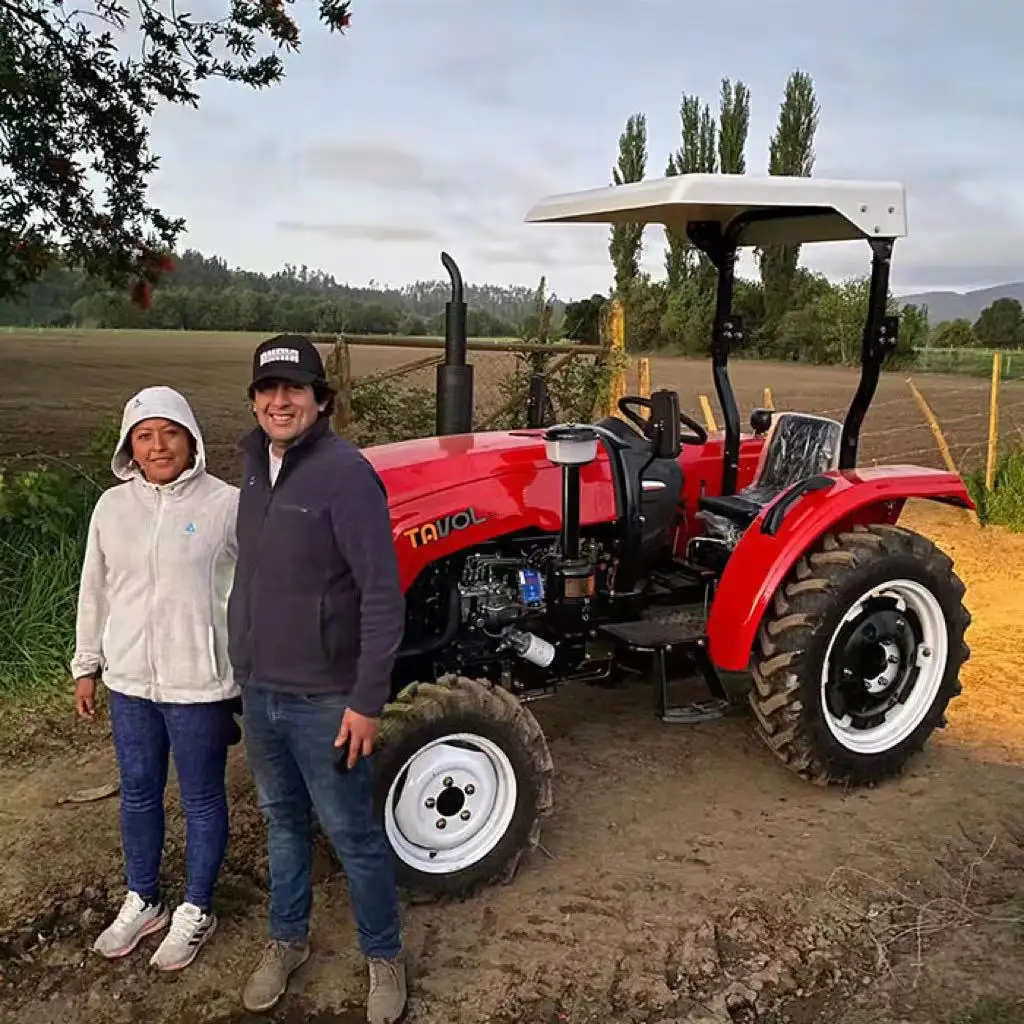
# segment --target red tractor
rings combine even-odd
[[[570,682],[611,685],[647,666],[658,716],[666,723],[708,722],[741,703],[721,682],[719,672],[751,672],[746,700],[756,731],[781,762],[812,782],[862,786],[893,776],[944,721],[948,702],[960,692],[959,672],[967,658],[965,592],[948,556],[927,539],[896,524],[907,498],[974,507],[963,482],[953,473],[909,465],[857,469],[858,438],[885,359],[896,343],[898,320],[886,311],[893,240],[906,234],[904,189],[894,184],[737,176],[685,175],[546,198],[526,218],[535,222],[659,222],[685,234],[719,272],[711,346],[713,379],[724,417],[724,433],[712,437],[668,389],[620,400],[619,416],[543,429],[450,434],[365,449],[387,487],[409,617],[376,759],[379,810],[404,886],[435,893],[464,894],[479,884],[511,878],[522,855],[538,843],[541,820],[552,811],[552,757],[528,702]],[[872,251],[870,305],[864,329],[860,381],[844,422],[798,412],[754,409],[745,435],[728,375],[729,349],[743,341],[742,325],[730,312],[738,247],[866,238]],[[668,702],[669,674],[703,678],[711,699],[679,707]]]

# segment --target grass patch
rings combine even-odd
[[[0,676],[0,699],[5,705],[12,699],[33,704],[55,693],[69,678],[68,665],[74,649],[78,586],[90,515],[103,486],[87,469],[60,463],[46,463],[26,469],[0,472]]]
[[[966,480],[969,491],[978,508],[979,520],[985,524],[1003,525],[1014,532],[1024,532],[1024,442],[998,457],[993,489],[986,490],[984,469],[975,470]]]

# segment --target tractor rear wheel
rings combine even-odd
[[[755,642],[751,703],[758,733],[776,755],[795,772],[819,784],[865,785],[897,774],[937,727],[944,726],[947,703],[960,693],[959,671],[971,653],[963,638],[972,618],[962,602],[966,588],[953,571],[952,560],[929,540],[909,530],[889,525],[855,526],[851,532],[828,535],[800,560],[777,592]]]
[[[410,684],[385,709],[374,756],[376,809],[394,855],[399,885],[429,895],[466,895],[481,886],[497,881],[511,881],[524,854],[538,845],[542,819],[552,811],[553,762],[543,733],[533,713],[506,689],[484,680],[449,677],[437,681]]]

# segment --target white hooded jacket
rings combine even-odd
[[[201,703],[233,698],[239,694],[227,653],[226,603],[232,586],[237,550],[234,533],[239,489],[207,473],[204,441],[188,402],[170,387],[152,387],[142,390],[125,404],[118,444],[111,461],[112,473],[125,482],[107,489],[98,500],[92,514],[82,571],[78,603],[76,647],[70,670],[75,679],[101,671],[106,687],[124,694],[169,703]],[[194,464],[168,485],[148,483],[133,461],[126,441],[132,428],[142,420],[156,417],[172,420],[186,428],[197,442]]]

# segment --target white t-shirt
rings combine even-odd
[[[270,483],[273,488],[282,464],[282,458],[278,457],[270,449],[269,454],[269,473]]]

